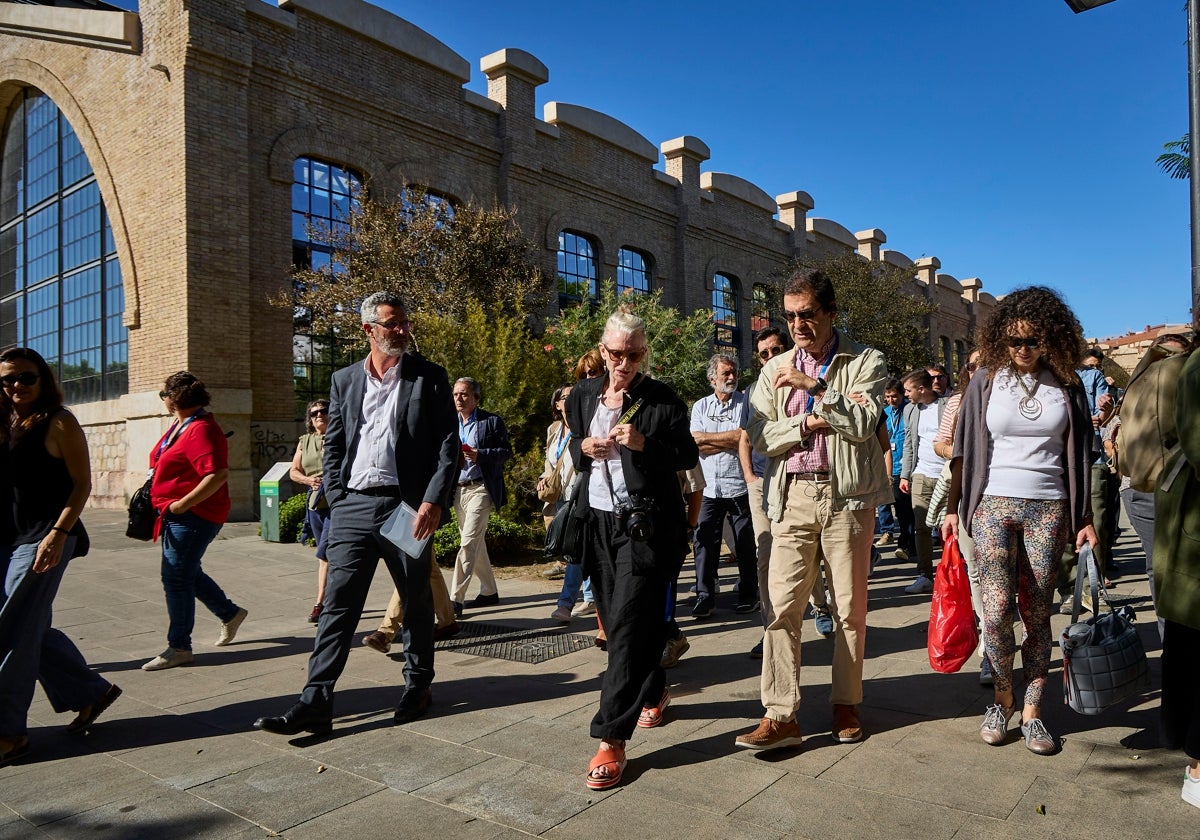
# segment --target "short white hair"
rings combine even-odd
[[[612,313],[607,320],[602,336],[632,336],[638,334],[645,336],[646,323],[643,319],[622,309],[618,309]]]

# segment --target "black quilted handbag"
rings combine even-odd
[[[547,530],[545,553],[546,558],[562,557],[567,563],[577,564],[582,562],[582,554],[584,534],[584,521],[576,516],[577,500],[581,491],[580,484],[587,474],[580,474],[573,483],[570,499],[559,508]]]
[[[148,541],[153,538],[154,528],[159,515],[153,506],[151,500],[151,487],[152,479],[147,479],[143,486],[137,489],[132,496],[128,508],[128,520],[126,536],[132,538],[144,541]]]
[[[1079,556],[1071,624],[1062,633],[1060,642],[1063,658],[1064,702],[1080,714],[1093,715],[1127,698],[1148,690],[1151,686],[1147,657],[1134,624],[1134,611],[1128,604],[1115,611],[1111,606],[1102,615],[1099,597],[1100,579],[1090,545],[1085,545]],[[1079,621],[1085,569],[1091,580],[1093,616],[1085,621]]]

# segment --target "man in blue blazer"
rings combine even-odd
[[[308,680],[298,702],[282,716],[258,718],[255,728],[279,734],[326,733],[332,730],[332,688],[344,668],[377,563],[381,555],[404,601],[405,690],[393,716],[396,723],[406,723],[422,715],[431,703],[430,685],[434,677],[433,612],[429,581],[432,559],[432,539],[419,557],[406,555],[379,530],[402,500],[417,513],[412,535],[419,540],[431,536],[441,522],[458,472],[459,446],[456,417],[446,370],[409,351],[411,340],[410,323],[400,296],[379,291],[362,301],[362,323],[371,345],[366,359],[336,372],[332,379],[324,455],[324,486],[331,513],[327,558],[329,567],[326,596],[309,665]]]

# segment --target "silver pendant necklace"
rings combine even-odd
[[[1035,372],[1032,388],[1027,385],[1022,374],[1014,369],[1015,377],[1025,396],[1019,402],[1018,407],[1019,413],[1026,419],[1032,421],[1039,419],[1043,409],[1042,402],[1035,396],[1040,384]]]

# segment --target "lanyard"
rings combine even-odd
[[[190,423],[197,417],[205,413],[204,411],[198,411],[186,419],[179,428],[177,433],[172,438],[172,433],[175,428],[173,424],[164,437],[158,448],[158,455],[155,462],[160,459],[163,453],[170,445],[176,441]]]
[[[838,335],[834,331],[834,341],[833,346],[830,351],[828,360],[819,370],[817,379],[823,379],[828,371],[838,349]],[[809,393],[807,397],[807,401],[804,414],[811,414],[815,401],[815,396]],[[801,360],[798,352],[796,357],[797,363]]]
[[[903,424],[902,408],[897,408],[891,413],[885,412],[886,421],[890,437],[895,437],[899,432]]]
[[[568,428],[565,435],[560,435],[560,441],[557,446],[555,456],[555,463],[561,461],[565,449],[571,437],[571,433]]]

